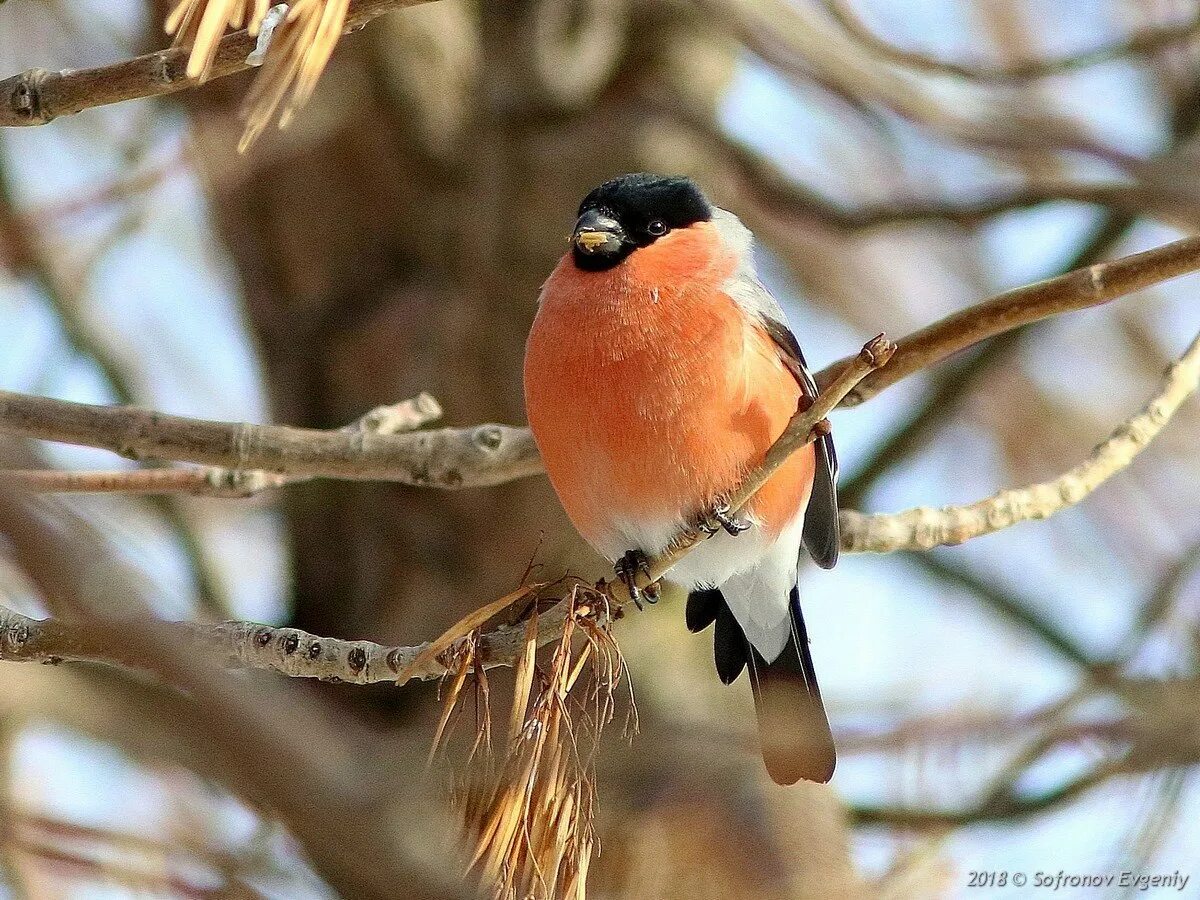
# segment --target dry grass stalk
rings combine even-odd
[[[574,584],[566,601],[571,606],[562,633],[543,665],[537,659],[538,617],[534,608],[525,624],[525,650],[517,662],[507,741],[500,757],[492,752],[486,676],[476,662],[480,645],[474,633],[447,652],[455,664],[434,745],[442,748],[462,707],[466,672],[473,667],[484,677],[476,679],[478,719],[465,780],[457,796],[472,852],[469,864],[488,892],[498,900],[584,898],[589,864],[598,847],[594,826],[596,806],[594,767],[601,734],[616,712],[614,692],[624,674],[625,664],[611,632],[607,597],[584,585]],[[635,711],[630,703],[630,727],[636,729]]]
[[[311,96],[344,29],[350,0],[295,0],[275,31],[260,71],[246,99],[243,114],[247,123],[239,144],[239,152],[248,149],[282,108],[278,117],[279,127],[286,127],[294,114]],[[226,27],[239,28],[244,26],[255,35],[268,10],[268,0],[179,0],[166,21],[166,31],[175,35],[175,44],[192,47],[186,74],[202,81],[207,77]]]
[[[236,29],[245,28],[256,35],[269,6],[268,0],[178,0],[165,21],[165,31],[175,36],[175,46],[190,46],[191,50],[186,71],[188,77],[202,81],[207,80],[221,39],[227,28]]]
[[[458,643],[525,598],[535,595],[544,585],[525,585],[497,600],[471,612],[453,625],[435,640],[431,642],[406,666],[397,675],[397,684],[404,684],[433,659],[455,648]]]
[[[283,105],[278,121],[280,128],[286,127],[297,109],[304,105],[311,96],[343,31],[350,0],[297,0],[277,29],[260,72],[247,96],[244,107],[245,129],[239,143],[239,152],[244,152],[258,137]]]

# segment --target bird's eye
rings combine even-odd
[[[660,220],[653,220],[647,226],[647,231],[651,236],[658,237],[664,235],[668,230],[667,224]]]

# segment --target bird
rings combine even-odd
[[[825,433],[787,460],[740,511],[728,509],[729,495],[762,459],[798,409],[817,397],[816,385],[781,307],[756,274],[753,235],[734,214],[711,203],[693,179],[634,172],[605,182],[582,199],[567,250],[542,286],[524,357],[524,390],[528,422],[551,484],[576,531],[610,562],[636,601],[656,601],[656,591],[638,591],[636,575],[684,529],[702,527],[713,536],[692,548],[664,577],[688,591],[685,622],[692,633],[714,626],[714,663],[720,680],[729,685],[748,669],[766,772],[779,784],[830,781],[836,764],[835,747],[816,676],[799,597],[798,574],[802,549],[821,567],[832,568],[838,557],[837,462],[831,433]]]

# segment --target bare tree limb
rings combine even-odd
[[[263,491],[309,480],[303,476],[290,476],[259,470],[246,470],[217,467],[175,468],[104,471],[12,470],[0,472],[0,480],[14,484],[31,493],[112,493],[141,494],[183,493],[220,498],[245,498]],[[377,407],[339,431],[346,434],[394,435],[413,431],[442,417],[441,407],[431,395],[423,393],[417,397],[394,404]]]
[[[840,515],[844,549],[850,552],[892,552],[898,550],[926,550],[938,546],[953,545],[1030,520],[1044,519],[1083,500],[1112,475],[1126,467],[1159,433],[1185,399],[1193,394],[1200,383],[1200,334],[1179,359],[1166,369],[1160,388],[1141,410],[1117,427],[1110,437],[1094,449],[1088,458],[1059,477],[1048,482],[1002,491],[991,497],[966,506],[935,509],[920,507],[894,514],[865,514],[843,510]]]
[[[394,434],[365,430],[324,430],[208,421],[167,415],[133,407],[97,406],[0,391],[0,432],[99,447],[130,458],[166,459],[211,465],[234,471],[257,470],[297,477],[329,477],[356,480],[385,480],[420,486],[457,488],[493,485],[534,474],[541,470],[536,448],[527,429],[492,424]]]
[[[120,493],[130,495],[146,494],[159,495],[176,493],[223,498],[246,498],[267,489],[280,487],[290,482],[287,476],[259,471],[242,472],[214,467],[189,467],[183,468],[96,471],[10,470],[0,472],[0,480],[16,485],[30,493],[81,494]]]
[[[230,622],[213,625],[174,623],[165,626],[164,636],[183,654],[197,655],[231,668],[268,669],[290,676],[364,684],[395,681],[398,672],[425,647],[387,647],[368,641],[346,641],[318,637],[297,629],[275,628],[248,622]],[[84,624],[55,619],[35,620],[0,607],[0,659],[55,664],[66,660],[101,662],[133,669],[151,669],[151,663],[112,638],[113,630],[100,633]],[[415,678],[438,677],[445,672],[444,667],[414,674]]]
[[[1032,322],[1065,312],[1098,306],[1153,285],[1200,269],[1200,238],[1188,237],[1162,246],[1107,262],[1099,263],[1052,278],[1008,291],[942,319],[911,334],[899,342],[896,354],[887,367],[871,374],[847,397],[844,406],[857,405],[900,380],[986,339]],[[842,361],[828,367],[816,376],[819,386],[827,383],[846,363]]]
[[[185,74],[190,50],[183,47],[174,47],[103,67],[53,72],[38,68],[0,80],[0,126],[44,125],[60,116],[74,114],[87,109],[133,99],[166,95],[196,86],[199,82]],[[255,48],[255,39],[245,29],[227,35],[222,39],[208,78],[224,77],[250,68],[245,59]],[[390,10],[415,5],[426,0],[353,0],[346,18],[345,32],[356,30]]]

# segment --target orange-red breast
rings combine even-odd
[[[725,528],[692,550],[666,576],[689,590],[686,618],[692,632],[715,622],[714,654],[718,675],[728,684],[749,667],[767,770],[777,782],[828,781],[836,764],[833,743],[813,668],[796,585],[801,546],[824,568],[835,564],[838,547],[836,464],[831,438],[825,437],[789,458],[736,519],[720,514],[722,501],[761,460],[804,398],[815,397],[815,386],[781,309],[755,275],[751,234],[733,214],[710,204],[690,179],[637,174],[613,179],[591,192],[582,202],[569,249],[545,283],[526,351],[524,375],[528,419],[552,484],[577,531],[627,577],[644,556],[660,552],[682,528],[716,518]]]

